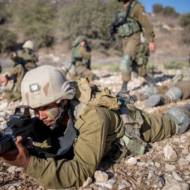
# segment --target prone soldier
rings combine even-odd
[[[8,163],[24,168],[25,173],[34,178],[41,184],[50,189],[59,189],[77,187],[81,186],[88,177],[92,177],[100,162],[110,154],[121,155],[120,153],[125,150],[132,154],[144,153],[148,143],[158,141],[176,134],[184,133],[189,128],[190,122],[190,113],[186,110],[178,107],[163,114],[155,113],[151,115],[125,103],[125,99],[116,97],[107,89],[99,90],[91,87],[85,78],[77,83],[72,81],[67,81],[62,73],[54,67],[44,65],[27,72],[21,84],[22,100],[23,104],[30,107],[34,111],[36,116],[50,129],[50,134],[44,131],[43,136],[45,137],[43,142],[34,142],[34,147],[38,148],[35,152],[35,154],[31,154],[22,143],[22,138],[18,136],[15,143],[17,151],[11,151],[5,154],[1,155]],[[40,147],[40,151],[55,155],[50,157],[46,154],[37,154]]]

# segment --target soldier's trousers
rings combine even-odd
[[[140,138],[141,138],[146,142],[154,142],[162,140],[166,138],[170,137],[176,133],[176,125],[174,121],[169,117],[165,114],[157,113],[152,113],[150,114],[141,110],[139,110],[136,108],[132,106],[128,106],[128,111],[127,118],[125,124],[126,127],[134,128],[132,129],[136,128],[140,130]]]
[[[131,78],[131,72],[135,72],[136,73],[140,76],[144,77],[146,74],[146,64],[139,65],[137,60],[139,52],[140,46],[141,46],[140,33],[135,33],[137,34],[134,34],[130,37],[122,39],[123,53],[124,56],[123,57],[122,62],[120,68],[122,76],[122,80],[125,81],[129,81]]]

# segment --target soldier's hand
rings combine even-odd
[[[149,42],[149,51],[151,52],[155,52],[156,50],[156,46],[154,42]]]
[[[22,137],[20,136],[19,135],[16,139],[15,144],[17,149],[15,149],[3,155],[2,156],[5,161],[6,162],[10,164],[15,166],[22,167],[25,169],[27,168],[29,161],[30,157],[27,150],[22,144]]]
[[[0,84],[6,86],[8,84],[8,80],[6,76],[2,75],[0,77]]]

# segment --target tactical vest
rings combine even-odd
[[[125,20],[124,24],[120,25],[117,29],[118,36],[122,38],[127,37],[129,37],[134,34],[141,31],[141,28],[137,20],[131,17],[130,16],[131,9],[133,9],[138,3],[138,1],[132,1],[129,5],[127,11],[122,11],[118,13],[117,17],[119,17],[116,19],[121,20]]]

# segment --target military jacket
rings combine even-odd
[[[29,164],[26,170],[27,174],[35,178],[38,182],[42,184],[46,187],[51,189],[55,189],[75,187],[79,187],[88,177],[92,177],[97,167],[104,156],[107,152],[111,150],[111,146],[121,138],[124,134],[124,128],[123,123],[121,119],[117,113],[108,109],[99,106],[87,105],[83,110],[82,114],[79,114],[77,118],[76,117],[75,127],[78,131],[79,135],[74,145],[74,158],[71,160],[56,160],[52,158],[45,159],[41,159],[36,157],[31,156],[30,159]]]
[[[137,26],[137,24],[138,24],[142,31],[144,36],[148,43],[149,42],[153,42],[155,37],[154,30],[153,32],[153,27],[149,20],[147,15],[144,10],[144,8],[138,1],[134,0],[133,0],[129,13],[128,17],[133,20],[134,18],[134,24],[130,24],[133,25],[134,25],[134,32],[140,32],[140,31]],[[128,11],[129,3],[131,2],[129,2],[127,7],[125,11]],[[131,23],[133,22],[129,22],[129,24]],[[135,23],[136,21],[136,25]]]

